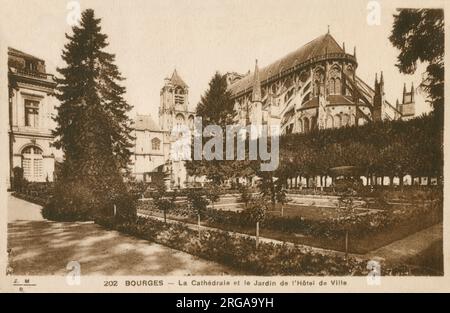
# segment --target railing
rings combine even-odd
[[[29,71],[20,69],[12,68],[11,71],[15,74],[23,76],[35,78],[42,79],[49,81],[53,81],[53,75],[51,74],[43,73],[35,71]]]

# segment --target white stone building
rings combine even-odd
[[[56,86],[53,75],[46,72],[45,61],[36,57],[12,48],[8,48],[9,120],[9,159],[10,177],[13,177],[15,167],[23,168],[24,178],[31,182],[54,181],[55,157],[60,157],[60,153],[52,145],[53,139],[52,130],[56,125],[52,118],[56,113],[57,100],[54,96],[54,90]]]

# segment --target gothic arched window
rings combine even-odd
[[[336,78],[335,80],[335,84],[334,93],[337,94],[341,94],[341,82],[340,78]]]
[[[330,86],[329,93],[331,94],[335,94],[335,80],[336,79],[332,78],[330,80]]]
[[[178,128],[185,124],[185,119],[183,115],[183,114],[180,113],[176,115],[176,125]]]
[[[305,118],[304,121],[304,132],[306,133],[310,131],[310,120],[307,118]]]
[[[336,128],[340,128],[342,125],[342,119],[340,115],[335,115],[334,121],[334,125]]]
[[[350,123],[350,116],[347,114],[343,114],[342,117],[342,126],[348,126]]]
[[[182,88],[176,88],[175,91],[175,104],[184,104],[184,92]]]
[[[152,146],[152,150],[160,150],[160,146],[161,142],[160,139],[159,139],[155,137],[155,139],[154,137],[151,141]]]
[[[302,133],[303,131],[304,133],[303,127],[303,123],[301,119],[299,119],[298,122],[298,131]]]
[[[326,121],[326,128],[333,128],[334,126],[333,120],[332,116],[327,116]]]

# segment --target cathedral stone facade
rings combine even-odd
[[[353,125],[361,125],[370,121],[379,120],[409,119],[415,115],[414,99],[414,87],[408,93],[404,88],[402,104],[397,101],[395,106],[390,104],[385,98],[383,73],[381,72],[380,78],[376,77],[374,88],[359,78],[356,72],[358,66],[355,48],[352,54],[346,53],[345,44],[341,47],[328,32],[303,46],[297,50],[260,70],[256,61],[254,72],[243,75],[236,73],[227,73],[227,80],[236,105],[238,124],[280,125],[282,133],[305,133],[314,129],[335,128]]]
[[[178,126],[186,126],[193,130],[195,112],[189,109],[189,102],[188,98],[189,94],[188,86],[175,70],[170,78],[166,78],[164,85],[160,92],[159,125],[154,122],[150,115],[137,115],[135,122],[135,138],[136,136],[133,165],[133,172],[137,180],[149,182],[158,179],[164,179],[168,187],[173,188],[184,188],[194,179],[187,175],[186,169],[182,160],[172,160],[170,152],[176,139],[171,133],[173,128]]]

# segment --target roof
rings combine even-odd
[[[184,88],[188,87],[188,86],[179,75],[177,72],[177,70],[175,69],[170,79],[171,83],[176,86],[180,86]]]
[[[302,105],[300,109],[304,109],[315,108],[319,107],[319,104],[318,97],[313,97],[313,98],[307,101]]]
[[[326,104],[331,106],[336,105],[350,105],[354,104],[354,103],[351,98],[352,97],[341,95],[328,95],[326,99],[328,103]],[[316,96],[305,102],[300,108],[300,110],[307,109],[315,108],[319,107],[319,104],[318,97]]]
[[[354,102],[351,98],[350,96],[338,95],[329,95],[327,98],[329,105],[341,105],[354,104]]]
[[[135,119],[134,129],[144,131],[144,130],[153,131],[160,131],[160,130],[159,126],[155,123],[150,115],[140,115],[138,114]]]
[[[45,61],[37,57],[27,53],[21,51],[13,48],[12,47],[8,47],[8,54],[12,54],[16,56],[22,57],[30,59],[33,59],[43,62]]]
[[[259,70],[259,77],[261,81],[266,80],[271,77],[278,74],[282,71],[286,70],[315,57],[335,53],[345,53],[333,37],[328,33],[318,37],[282,58]],[[253,86],[254,73],[249,73],[244,77],[229,86],[229,89],[234,95]]]

